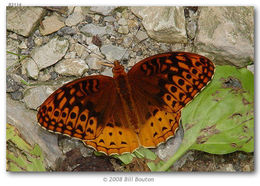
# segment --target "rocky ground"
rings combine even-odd
[[[37,108],[51,93],[63,84],[77,78],[89,75],[100,74],[112,76],[111,67],[104,66],[102,62],[112,62],[119,59],[128,70],[136,63],[146,57],[159,53],[171,51],[182,51],[195,52],[208,57],[216,64],[220,65],[227,64],[239,67],[245,67],[254,72],[254,7],[108,7],[7,7],[7,51],[6,62],[7,122],[17,127],[27,142],[31,144],[39,144],[46,157],[46,164],[49,170],[74,171],[87,170],[91,171],[98,170],[141,170],[133,166],[123,167],[118,160],[93,156],[93,150],[84,147],[81,142],[49,133],[38,126],[36,119]],[[190,151],[172,167],[172,171],[209,171],[246,172],[254,170],[254,155],[240,152],[220,156],[194,151]],[[182,137],[181,130],[174,139],[158,149],[156,152],[160,158],[165,159],[173,154],[181,142]],[[84,165],[78,162],[85,162]]]

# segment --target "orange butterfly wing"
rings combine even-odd
[[[37,116],[39,124],[46,129],[52,132],[60,133],[69,136],[82,140],[87,145],[99,151],[109,154],[121,154],[125,152],[131,152],[139,146],[137,137],[135,133],[129,129],[125,128],[120,120],[116,119],[116,121],[113,117],[115,111],[120,114],[121,108],[120,100],[116,91],[113,78],[106,76],[96,75],[98,76],[90,76],[79,79],[76,80],[64,85],[47,98],[45,102],[40,107]]]
[[[161,54],[149,57],[141,61],[132,67],[128,74],[129,83],[134,91],[133,96],[138,109],[139,109],[138,113],[149,117],[146,118],[141,126],[139,137],[141,144],[146,147],[155,147],[162,142],[165,142],[168,138],[173,136],[178,127],[181,114],[181,109],[197,95],[208,83],[212,79],[214,72],[214,64],[207,58],[196,54],[183,52],[171,52],[169,53]]]
[[[170,112],[177,112],[179,111],[200,92],[202,88],[208,84],[212,78],[214,73],[214,64],[210,60],[203,56],[196,54],[185,52],[171,52],[169,53],[161,54],[146,58],[135,65],[131,69],[128,73],[129,82],[131,87],[139,94],[143,94],[148,99],[158,106],[161,107]]]
[[[93,128],[100,128],[95,121],[103,123],[106,119],[109,114],[110,109],[106,109],[107,106],[111,106],[111,102],[109,102],[108,95],[109,95],[114,95],[115,91],[113,84],[113,78],[105,76],[90,76],[76,80],[64,85],[49,96],[45,101],[40,107],[37,117],[40,124],[47,129],[56,132],[69,135],[70,136],[82,139],[94,139],[97,134],[98,136],[98,131],[93,131]],[[103,97],[107,97],[107,99],[102,99]],[[114,96],[110,99],[114,99]],[[99,117],[99,120],[95,119]]]

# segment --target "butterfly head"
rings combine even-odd
[[[124,69],[124,66],[121,65],[119,61],[116,60],[114,63],[114,66],[112,70],[113,74],[113,75],[115,78],[121,75],[126,75],[126,73]]]

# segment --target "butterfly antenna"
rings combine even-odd
[[[77,42],[82,45],[86,48],[87,52],[95,55],[105,61],[108,61],[106,62],[101,62],[102,65],[110,67],[113,67],[114,62],[107,59],[104,59],[104,56],[96,53],[93,51],[87,48],[87,45],[79,41]],[[130,44],[129,46],[131,46],[133,44],[134,38],[134,36],[135,38],[137,34],[141,27],[139,25],[138,28],[135,34],[134,35],[133,39]],[[124,53],[120,60],[121,61],[125,55],[129,50],[129,48],[127,48],[127,49]]]
[[[113,68],[114,66],[114,64],[105,62],[100,62],[101,65],[106,66]]]
[[[100,62],[106,64],[106,66],[109,66],[110,63],[112,66],[113,62],[107,59],[104,59],[104,56],[94,52],[94,51],[91,50],[87,48],[87,45],[78,41],[78,43],[84,46],[88,53],[90,53],[95,55],[105,61],[108,61],[106,63],[104,62]]]

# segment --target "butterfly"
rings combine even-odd
[[[203,56],[197,54],[185,52],[170,52],[152,56],[142,60],[136,64],[126,73],[119,61],[114,61],[113,74],[113,78],[108,76],[100,75],[87,76],[68,83],[64,85],[49,96],[40,107],[37,115],[38,123],[44,128],[50,131],[66,135],[81,140],[88,146],[93,148],[97,151],[110,155],[132,152],[141,146],[148,148],[153,148],[173,137],[179,126],[182,108],[186,105],[210,82],[213,77],[214,71],[214,64],[210,60]]]

